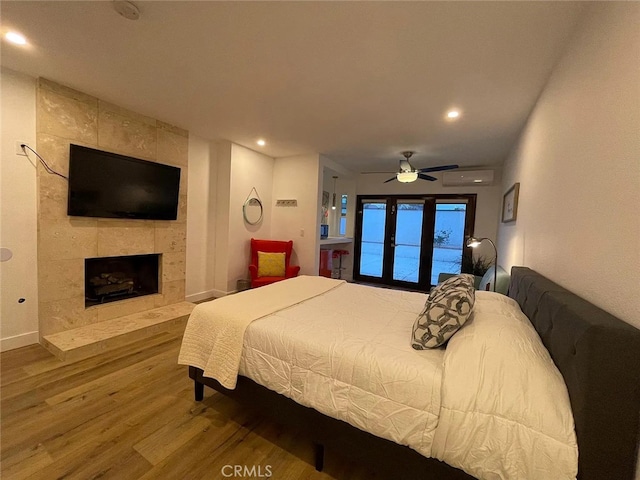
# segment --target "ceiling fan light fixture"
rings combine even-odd
[[[416,181],[418,177],[418,172],[412,171],[414,172],[401,172],[397,173],[397,180],[402,183],[410,183]]]

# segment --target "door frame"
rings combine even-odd
[[[420,291],[428,291],[432,286],[430,281],[432,266],[436,204],[438,200],[453,200],[458,199],[465,200],[467,205],[464,229],[464,239],[473,236],[475,222],[477,194],[402,194],[398,195],[356,195],[356,212],[354,236],[354,246],[353,279],[358,282],[369,283]],[[418,283],[393,280],[393,254],[392,237],[395,233],[396,224],[395,213],[391,210],[404,200],[423,200],[425,205],[423,213],[422,235],[419,276]],[[363,203],[372,200],[384,200],[387,207],[386,211],[384,253],[381,278],[358,274],[361,256],[361,241],[363,210]],[[463,242],[463,259],[471,253],[471,249]]]

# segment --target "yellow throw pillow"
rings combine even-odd
[[[258,251],[258,277],[285,277],[285,253],[270,253]]]

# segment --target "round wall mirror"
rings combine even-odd
[[[243,206],[243,214],[245,222],[251,225],[255,225],[261,222],[263,215],[263,207],[261,201],[257,198],[253,197],[246,200]]]

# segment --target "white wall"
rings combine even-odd
[[[231,163],[232,142],[224,141],[216,144],[216,168],[217,172],[216,176],[215,191],[216,205],[215,212],[215,244],[214,285],[214,294],[216,297],[225,295],[230,292],[227,290],[228,282],[228,264],[227,259],[229,255],[229,219]]]
[[[638,64],[640,57],[640,3],[599,2],[590,5],[583,20],[540,97],[516,146],[505,164],[503,176],[503,192],[515,182],[520,182],[518,217],[515,223],[501,225],[499,235],[501,263],[506,266],[525,265],[635,326],[640,327],[640,250],[637,243],[640,237],[640,71]]]
[[[190,134],[189,141],[188,198],[187,209],[186,300],[195,301],[206,299],[214,296],[215,282],[215,258],[216,212],[217,204],[216,200],[217,182],[216,144],[212,144],[207,140]]]
[[[232,143],[230,183],[229,212],[229,252],[228,256],[227,291],[235,291],[237,280],[249,278],[248,266],[250,262],[250,238],[271,239],[272,190],[274,159],[262,154]],[[254,186],[263,205],[263,219],[258,225],[249,225],[244,221],[243,212],[243,206]]]
[[[441,174],[436,174],[440,178],[436,181],[430,182],[419,180],[406,184],[402,184],[396,181],[385,183],[383,182],[394,175],[386,174],[362,174],[358,176],[357,195],[372,195],[379,194],[388,195],[411,194],[419,195],[436,194],[477,194],[474,235],[478,237],[486,237],[491,239],[495,242],[498,237],[498,229],[501,207],[502,196],[500,183],[500,171],[496,171],[494,185],[480,187],[476,186],[460,187],[443,187],[441,181]],[[487,242],[483,242],[473,255],[484,256],[492,260],[495,255],[493,248]],[[502,248],[499,242],[497,242],[498,250]]]
[[[322,177],[320,167],[319,154],[310,154],[276,159],[273,174],[273,201],[280,199],[297,199],[298,207],[274,207],[272,215],[272,239],[294,240],[294,255],[292,259],[292,264],[301,266],[300,273],[306,275],[317,275],[319,264],[319,250],[321,190]]]
[[[24,156],[17,156],[15,152],[15,141],[22,141],[35,148],[35,130],[36,86],[35,79],[3,68],[0,79],[1,85],[1,128],[0,229],[0,247],[10,249],[14,256],[8,261],[0,263],[0,305],[0,350],[4,351],[38,342],[37,251],[37,201],[35,164]],[[20,298],[26,299],[23,303],[17,303]]]

